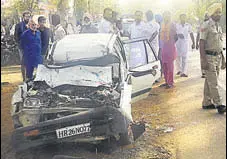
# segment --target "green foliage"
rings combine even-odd
[[[26,10],[28,10],[32,12],[36,11],[38,8],[38,0],[14,0],[13,4],[13,8],[14,8],[20,13],[21,13]]]
[[[107,7],[108,7],[114,10],[119,11],[119,8],[116,7],[117,0],[76,0],[75,7],[77,18],[77,19],[81,19],[84,13],[88,12],[89,13],[93,15],[103,14],[103,10]]]
[[[173,14],[173,18],[176,22],[177,21],[179,20],[179,16],[181,13],[185,13],[186,14],[188,18],[188,22],[192,24],[194,24],[194,29],[197,27],[195,26],[199,24],[204,20],[204,16],[206,12],[208,7],[214,3],[217,2],[221,2],[223,5],[223,16],[226,16],[226,1],[224,0],[198,0],[194,1],[185,9],[184,10],[182,9],[175,11],[174,16]],[[224,29],[226,25],[226,21],[222,20],[221,22],[223,26]],[[224,17],[223,19],[225,19]]]
[[[28,10],[32,12],[35,12],[38,8],[38,0],[16,0],[12,1],[12,2],[11,6],[10,6],[6,8],[2,8],[1,17],[5,19],[8,19],[10,21],[19,22],[19,17],[21,17],[23,12],[26,10]]]
[[[79,9],[86,10],[87,8],[87,0],[76,0],[75,3],[77,9]]]

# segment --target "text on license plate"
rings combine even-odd
[[[84,124],[83,124],[72,126],[59,129],[56,130],[57,138],[63,138],[72,136],[85,133],[90,132],[90,123],[86,123]]]

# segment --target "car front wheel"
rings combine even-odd
[[[128,145],[133,143],[134,142],[134,138],[132,130],[131,125],[129,125],[126,133],[121,133],[120,135],[119,144],[123,146],[124,145]]]

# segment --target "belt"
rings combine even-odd
[[[222,52],[209,51],[205,51],[205,53],[208,55],[216,56],[221,54]]]

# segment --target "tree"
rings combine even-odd
[[[76,19],[79,20],[83,18],[83,14],[88,11],[88,1],[86,0],[75,0],[75,7],[74,5],[76,12],[75,11],[76,17]]]
[[[226,22],[224,16],[226,16],[226,2],[223,0],[194,0],[187,8],[183,9],[179,9],[175,11],[173,19],[176,20],[178,20],[181,13],[185,13],[187,15],[188,19],[191,24],[195,24],[194,27],[200,23],[202,23],[204,19],[204,16],[209,6],[216,2],[221,2],[223,5],[223,17],[221,22],[224,28],[225,28]]]
[[[1,17],[8,19],[9,21],[13,21],[10,23],[15,23],[19,22],[21,16],[23,12],[23,11],[28,10],[32,12],[36,11],[38,8],[38,0],[14,0],[10,6],[7,6],[7,8],[2,7],[2,12],[0,13],[2,13]]]
[[[13,8],[14,8],[20,13],[21,13],[26,10],[28,10],[32,12],[37,11],[38,9],[38,0],[15,0],[13,3]]]

